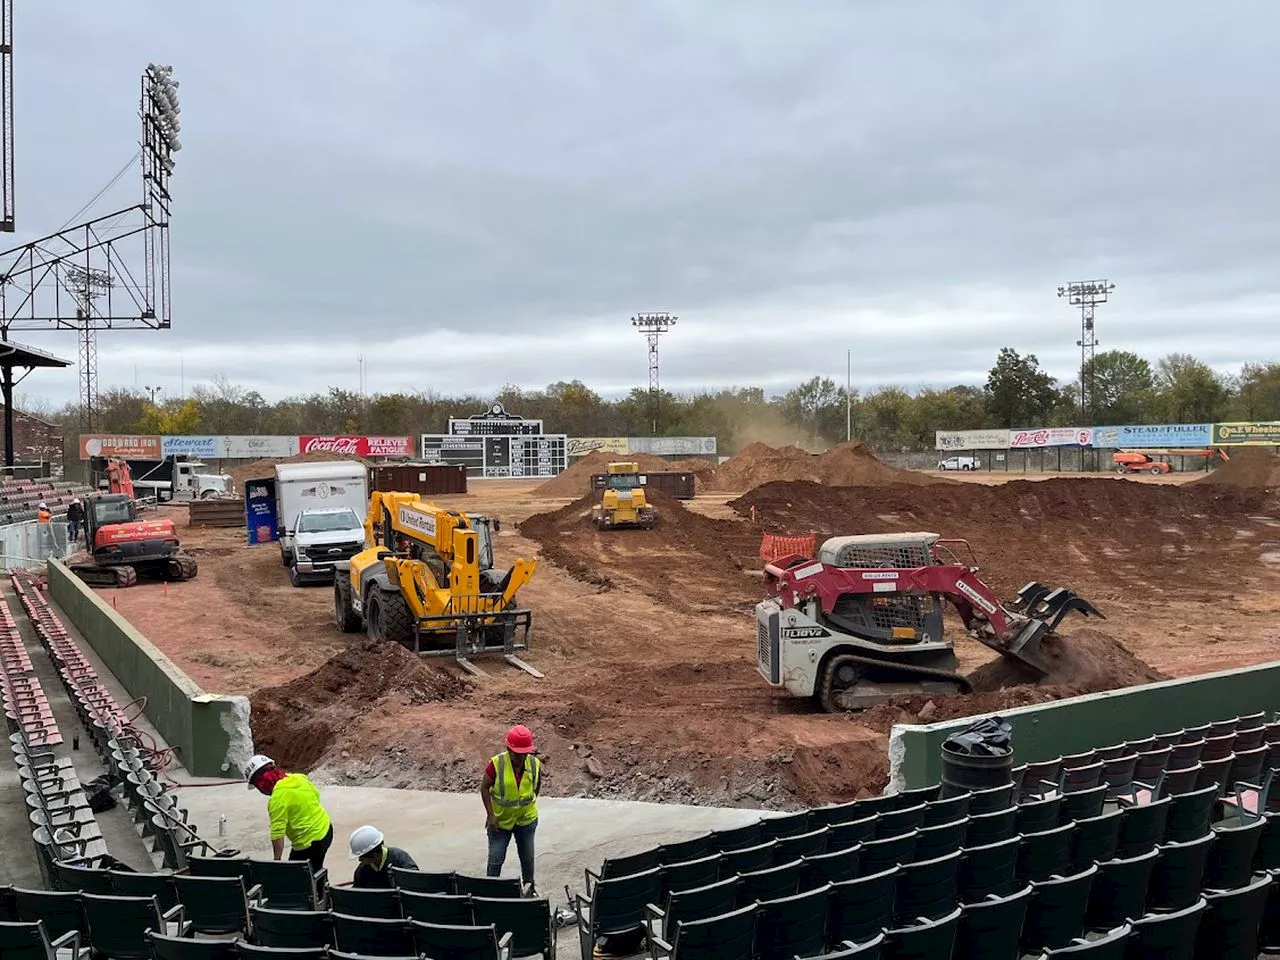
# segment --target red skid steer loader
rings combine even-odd
[[[1011,603],[1002,603],[978,576],[978,566],[959,562],[954,550],[961,547],[974,557],[966,540],[945,540],[933,532],[835,537],[823,542],[817,558],[796,554],[779,557],[764,565],[766,599],[757,605],[757,668],[766,681],[796,697],[813,697],[828,713],[863,708],[902,694],[948,694],[972,692],[970,683],[956,672],[959,666],[952,643],[943,636],[944,604],[953,606],[971,637],[1042,676],[1047,670],[1040,656],[1041,643],[1071,611],[1087,616],[1104,616],[1093,605],[1068,589],[1029,582]]]

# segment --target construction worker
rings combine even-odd
[[[507,732],[505,751],[492,757],[486,769],[480,792],[486,813],[486,827],[488,842],[487,875],[495,877],[500,875],[513,835],[515,839],[526,896],[537,895],[534,880],[534,838],[538,817],[536,801],[540,786],[542,760],[536,755],[533,735],[525,725],[515,725]]]
[[[353,886],[357,888],[391,888],[395,886],[390,872],[391,868],[417,870],[417,864],[407,852],[400,848],[388,845],[384,841],[384,835],[378,828],[366,824],[352,832],[349,841],[349,859],[359,861],[354,873]]]
[[[250,790],[255,789],[269,797],[270,836],[275,860],[282,860],[285,837],[292,845],[288,859],[292,861],[309,860],[314,872],[324,867],[324,860],[334,836],[330,817],[320,802],[318,791],[305,774],[287,773],[268,756],[255,754],[246,764],[244,775]]]
[[[66,514],[69,543],[78,543],[80,539],[80,530],[85,518],[84,506],[78,497],[73,499],[67,510]]]
[[[37,537],[39,549],[43,551],[52,551],[51,522],[52,514],[45,502],[41,501],[38,505],[37,512]]]

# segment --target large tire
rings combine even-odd
[[[352,608],[351,601],[351,588],[349,578],[340,575],[335,578],[334,589],[334,623],[342,633],[353,633],[359,631],[363,625],[361,618]]]
[[[1161,475],[1164,471],[1158,466],[1151,466],[1149,472],[1153,475]]]
[[[303,582],[297,568],[296,564],[291,564],[289,568],[289,579],[292,586],[296,588],[299,588],[303,586]]]
[[[408,644],[412,638],[411,616],[404,598],[400,594],[373,588],[365,602],[365,622],[367,635],[370,640],[376,642],[392,642]]]

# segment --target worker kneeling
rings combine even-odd
[[[359,861],[354,873],[353,886],[357,888],[391,888],[395,886],[390,872],[393,867],[403,869],[417,869],[417,864],[407,852],[400,848],[388,845],[384,841],[384,835],[378,828],[366,824],[352,832],[349,842],[349,859]]]

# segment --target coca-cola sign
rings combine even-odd
[[[299,436],[299,452],[304,454],[318,452],[327,452],[342,456],[374,458],[383,457],[407,457],[412,455],[413,447],[412,438],[407,436],[361,436],[340,435],[336,436]]]

